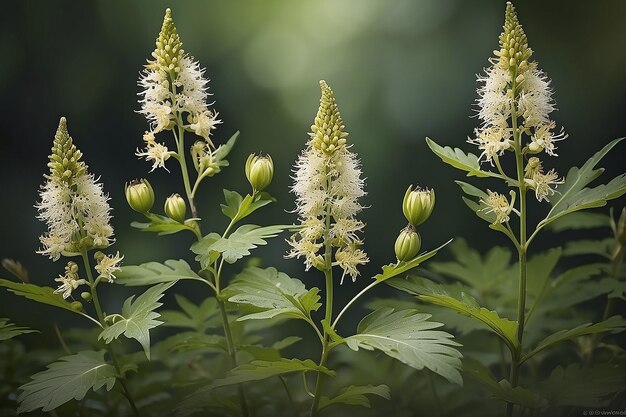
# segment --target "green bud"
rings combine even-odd
[[[134,210],[140,213],[148,213],[152,208],[154,204],[155,198],[153,189],[147,179],[139,179],[126,184],[125,187],[125,193],[128,204]]]
[[[411,225],[410,225],[403,229],[396,240],[394,249],[398,260],[403,262],[413,259],[418,253],[421,247],[421,240],[420,236]]]
[[[167,198],[164,206],[164,210],[167,216],[176,221],[180,223],[184,223],[186,216],[186,204],[183,198],[178,194],[173,194]]]
[[[435,195],[434,190],[422,189],[417,189],[413,190],[412,184],[406,191],[403,202],[403,212],[410,225],[417,226],[425,222],[430,216],[433,210],[435,202]]]
[[[80,295],[83,300],[87,301],[91,301],[92,297],[92,296],[90,292],[82,292]]]
[[[274,169],[272,158],[268,155],[264,156],[251,154],[246,161],[245,170],[246,176],[253,189],[256,191],[261,191],[267,187],[271,182],[273,177]]]
[[[83,311],[83,307],[82,303],[78,301],[75,301],[71,303],[70,306],[74,311]]]

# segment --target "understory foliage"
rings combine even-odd
[[[622,140],[609,142],[579,167],[571,167],[564,177],[545,167],[567,136],[550,117],[555,107],[549,79],[532,58],[533,52],[513,6],[508,3],[500,43],[483,75],[478,77],[478,127],[467,142],[478,146],[479,156],[426,139],[429,147],[441,160],[473,177],[489,180],[489,188],[458,181],[466,205],[493,230],[509,238],[511,247],[496,246],[482,253],[461,238],[439,237],[434,244],[423,240],[418,230],[435,209],[435,190],[409,184],[404,196],[395,196],[408,224],[388,246],[396,261],[380,266],[380,273],[370,278],[361,277],[362,265],[379,261],[368,256],[363,236],[366,225],[360,218],[366,189],[365,175],[358,156],[359,138],[352,140],[331,86],[320,80],[320,102],[303,149],[292,167],[294,209],[280,225],[252,224],[247,217],[276,201],[269,193],[274,175],[289,176],[269,155],[251,154],[242,170],[251,186],[246,192],[225,189],[221,209],[228,226],[214,231],[216,222],[205,222],[197,199],[200,184],[225,169],[240,132],[223,141],[204,69],[185,49],[168,8],[152,54],[139,76],[139,112],[148,123],[135,155],[149,162],[151,168],[181,172],[180,191],[162,201],[163,212],[154,208],[159,189],[144,178],[125,184],[126,202],[140,220],[130,224],[140,233],[156,235],[167,246],[169,234],[186,234],[190,255],[185,259],[158,259],[138,265],[116,250],[107,189],[88,168],[62,117],[54,138],[47,172],[36,207],[45,228],[38,253],[52,260],[60,276],[30,280],[26,269],[17,261],[6,259],[1,264],[14,278],[0,278],[0,285],[9,293],[47,306],[52,314],[74,314],[86,324],[75,328],[53,326],[60,348],[30,349],[23,341],[36,341],[41,330],[26,328],[8,318],[0,318],[0,414],[79,416],[342,416],[355,411],[360,415],[569,416],[588,409],[623,409],[626,386],[626,357],[618,334],[626,329],[626,320],[616,313],[626,297],[626,283],[623,262],[626,249],[626,210],[589,212],[626,193],[625,173],[603,184],[592,184],[603,172],[600,160]],[[319,275],[319,281],[294,277],[252,257],[256,249],[279,238],[290,246],[284,257]],[[102,310],[103,288],[134,293],[113,311]],[[333,294],[338,285],[352,286],[364,279],[368,282],[345,305],[339,305]],[[553,234],[564,244],[545,250],[532,250],[540,232]],[[368,310],[356,326],[340,325],[347,311],[359,304]],[[383,283],[394,289],[392,297],[364,300],[363,295]],[[194,303],[176,291],[183,286],[203,295]],[[535,225],[527,219],[543,216]]]

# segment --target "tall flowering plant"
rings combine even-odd
[[[565,177],[544,166],[567,136],[550,117],[555,107],[549,79],[538,67],[512,4],[508,4],[499,48],[478,81],[479,126],[467,142],[477,146],[479,155],[441,146],[428,138],[428,146],[445,162],[472,176],[500,181],[500,186],[484,190],[459,180],[468,207],[494,230],[510,238],[519,262],[510,265],[511,250],[497,246],[482,256],[460,239],[423,252],[421,228],[435,209],[435,190],[410,184],[396,206],[408,223],[387,246],[392,261],[362,286],[364,265],[371,262],[364,239],[365,170],[357,154],[360,139],[349,136],[334,91],[322,80],[319,106],[292,172],[294,209],[285,225],[258,225],[249,222],[253,214],[276,200],[269,194],[274,176],[290,174],[268,155],[251,153],[241,170],[251,186],[244,193],[223,189],[225,226],[216,231],[219,221],[205,222],[199,186],[226,168],[239,133],[221,142],[216,128],[221,122],[210,98],[205,70],[185,49],[168,8],[152,54],[139,77],[139,112],[148,123],[135,155],[149,163],[151,172],[159,168],[181,174],[180,189],[167,197],[145,177],[127,182],[124,189],[128,205],[141,220],[130,225],[167,243],[169,234],[180,233],[188,237],[189,259],[161,259],[137,265],[112,247],[115,243],[109,199],[103,186],[89,170],[61,117],[36,210],[45,227],[38,253],[55,261],[66,260],[58,277],[49,279],[50,288],[29,282],[27,270],[18,262],[4,259],[2,265],[19,280],[0,279],[0,285],[16,295],[87,318],[90,329],[53,328],[64,353],[33,351],[30,362],[19,345],[4,341],[35,331],[0,318],[0,372],[0,394],[11,405],[0,404],[0,413],[47,413],[60,416],[292,416],[344,415],[348,406],[376,407],[365,415],[412,415],[423,410],[469,415],[554,415],[558,405],[603,404],[626,386],[621,348],[606,335],[626,330],[626,321],[615,314],[617,300],[624,297],[622,262],[626,251],[626,211],[618,218],[574,212],[601,206],[626,193],[626,174],[596,187],[588,185],[603,172],[595,166],[620,140],[611,142],[579,168],[571,168]],[[541,231],[610,227],[614,233],[600,247],[583,240],[528,257],[529,249]],[[254,250],[281,235],[289,248],[283,257],[303,264],[306,280],[296,279],[251,257]],[[418,303],[397,297],[375,300],[365,305],[372,310],[354,327],[345,322],[346,313],[382,282],[417,297]],[[546,351],[574,339],[579,363],[561,364],[537,384],[526,364],[554,363]],[[600,296],[607,298],[602,318],[584,323],[572,307]],[[554,274],[561,259],[580,255],[601,256],[603,260]],[[588,393],[561,387],[593,376],[600,380]],[[417,268],[447,246],[458,259],[447,262],[428,262],[427,269]],[[474,392],[470,379],[506,405],[495,407]],[[481,347],[465,336],[482,327],[492,332]],[[340,284],[355,294],[342,306],[333,295]],[[528,213],[549,206],[543,220],[531,226]],[[175,292],[184,285],[197,291],[197,303]],[[133,291],[138,287],[149,287],[121,301],[110,293]],[[167,293],[173,293],[178,308],[161,309]],[[443,322],[461,334],[459,339],[441,329]],[[51,356],[53,361],[43,371],[40,364]],[[382,405],[393,394],[398,400]]]
[[[446,296],[421,296],[421,299],[467,314],[489,326],[501,339],[510,352],[510,370],[506,387],[497,394],[507,402],[506,416],[512,416],[516,406],[523,408],[529,405],[508,394],[518,387],[522,365],[545,348],[561,341],[586,334],[612,331],[623,326],[621,319],[601,322],[584,330],[566,331],[558,337],[548,337],[534,348],[523,343],[529,313],[533,313],[537,293],[531,293],[533,309],[529,309],[529,278],[533,286],[538,285],[534,276],[529,276],[528,252],[531,245],[543,229],[560,221],[572,213],[606,205],[608,201],[626,193],[626,175],[622,174],[605,184],[589,187],[590,183],[602,173],[603,169],[596,167],[600,160],[622,140],[614,140],[589,159],[582,167],[572,167],[564,178],[553,169],[545,170],[545,157],[556,157],[557,143],[567,138],[562,128],[558,130],[550,115],[556,109],[550,81],[532,58],[533,52],[512,3],[507,3],[504,26],[499,41],[499,49],[495,50],[484,75],[478,76],[478,117],[481,123],[467,142],[478,147],[480,156],[443,146],[427,138],[428,147],[446,163],[465,172],[470,176],[500,180],[509,190],[502,192],[481,189],[462,181],[456,181],[465,194],[464,201],[477,216],[486,221],[491,229],[503,233],[510,239],[518,254],[517,275],[517,307],[514,321],[498,316],[498,312],[476,311],[472,303]],[[535,225],[529,225],[529,211],[536,209],[529,206],[528,195],[531,191],[538,202],[549,207],[544,218]],[[398,284],[413,293],[433,292],[425,287],[423,281],[418,287],[408,288],[405,283]],[[511,167],[507,167],[505,160],[510,157]]]

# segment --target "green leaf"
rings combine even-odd
[[[262,192],[258,193],[253,196],[248,194],[244,198],[237,192],[224,189],[223,191],[226,204],[221,204],[222,212],[234,222],[236,222],[246,217],[258,209],[276,201],[273,197],[266,192]]]
[[[11,339],[20,335],[25,334],[36,332],[38,333],[39,331],[15,325],[15,324],[10,322],[8,318],[0,318],[0,341],[7,340]]]
[[[609,332],[614,333],[620,332],[626,329],[626,320],[619,316],[613,316],[601,322],[593,324],[589,323],[584,324],[572,329],[559,331],[550,335],[544,339],[531,351],[526,354],[522,357],[522,362],[528,359],[543,350],[559,343],[585,335]]]
[[[310,359],[305,360],[281,358],[279,361],[253,361],[247,364],[243,364],[233,369],[223,378],[214,381],[209,385],[208,389],[215,389],[221,387],[238,384],[244,382],[261,380],[276,376],[297,372],[320,372],[330,376],[335,376],[335,372],[323,366],[318,365]]]
[[[454,293],[448,292],[448,288],[419,277],[410,277],[407,279],[395,279],[387,283],[393,287],[404,291],[416,296],[419,300],[436,305],[451,309],[459,313],[481,322],[486,325],[498,335],[512,349],[516,349],[519,345],[517,337],[517,322],[504,318],[500,317],[496,311],[492,311],[478,305],[475,299],[462,290],[456,291]]]
[[[180,294],[176,294],[175,298],[182,311],[176,310],[167,310],[161,311],[161,319],[164,323],[163,325],[169,327],[187,328],[195,330],[199,332],[204,332],[208,329],[222,326],[220,311],[217,304],[217,300],[212,297],[206,298],[200,305],[196,305]]]
[[[181,259],[179,260],[166,260],[163,264],[156,262],[150,262],[139,265],[132,265],[122,266],[120,272],[116,273],[116,283],[131,286],[148,286],[163,283],[174,283],[180,280],[195,280],[204,282],[205,280],[193,271],[188,263]]]
[[[540,384],[541,390],[552,406],[570,406],[587,408],[592,407],[601,407],[606,405],[610,395],[626,389],[626,371],[623,366],[610,363],[602,363],[592,367],[584,368],[577,364],[568,365],[566,369],[560,366],[554,369],[548,379]]]
[[[431,251],[423,253],[419,255],[411,260],[404,262],[398,262],[394,264],[389,264],[382,267],[382,273],[375,275],[374,279],[382,282],[406,272],[418,266],[423,262],[431,258],[437,254],[437,252],[450,243],[453,240],[451,239],[439,247]]]
[[[538,228],[539,229],[566,215],[580,210],[605,206],[608,200],[614,199],[626,193],[626,174],[622,174],[612,179],[609,183],[590,188],[585,187],[605,172],[603,168],[595,168],[603,157],[624,138],[619,138],[609,143],[601,150],[595,154],[580,168],[572,167],[565,178],[565,183],[559,186],[556,193],[548,198],[553,207],[544,220],[539,223]]]
[[[166,216],[150,213],[143,214],[148,218],[149,222],[148,223],[136,222],[132,222],[131,226],[145,232],[154,232],[159,234],[157,235],[167,235],[176,233],[182,231],[187,230],[195,232],[195,219],[187,219],[183,224]]]
[[[490,391],[493,397],[506,402],[514,404],[518,404],[524,407],[535,409],[543,408],[546,404],[546,400],[536,393],[534,393],[527,389],[519,386],[513,388],[508,381],[504,380],[498,382],[488,368],[477,360],[469,359],[465,359],[463,365],[463,371],[465,375],[479,382]]]
[[[18,398],[19,406],[18,413],[29,412],[41,408],[45,411],[50,411],[73,399],[81,400],[90,389],[97,390],[106,385],[108,392],[112,389],[116,381],[116,372],[114,367],[104,361],[104,351],[83,351],[76,354],[60,358],[60,360],[49,365],[48,369],[33,375],[31,381],[20,387],[21,393]]]
[[[154,310],[163,304],[158,301],[164,296],[164,292],[175,283],[171,282],[153,286],[146,291],[134,300],[134,296],[129,297],[124,303],[121,315],[108,316],[117,319],[113,324],[105,328],[99,335],[99,339],[104,339],[105,343],[109,343],[123,334],[125,337],[135,339],[141,344],[148,359],[150,359],[150,341],[149,330],[163,323],[155,319],[161,316]]]
[[[248,267],[235,277],[229,286],[222,291],[223,296],[233,303],[250,307],[254,312],[238,318],[238,321],[253,319],[267,319],[280,316],[303,319],[310,322],[310,312],[315,311],[321,306],[319,302],[320,297],[318,288],[307,289],[302,282],[272,268],[263,269],[255,267]]]
[[[215,165],[219,168],[224,167],[229,165],[228,161],[225,159],[231,151],[237,140],[241,132],[237,131],[229,139],[226,143],[221,145],[217,148],[213,154],[213,165]],[[219,169],[211,175],[214,175],[221,171]]]
[[[60,294],[55,293],[53,288],[40,286],[28,283],[19,283],[0,278],[0,286],[7,288],[7,290],[19,296],[41,303],[64,309],[83,316],[91,320],[95,320],[86,314],[73,308],[70,302],[66,301]]]
[[[303,339],[296,336],[290,336],[275,343],[270,347],[259,345],[240,345],[239,349],[247,352],[252,355],[254,359],[265,361],[281,361],[281,352],[279,352]]]
[[[612,256],[612,251],[616,241],[612,238],[608,238],[601,240],[585,240],[571,241],[566,243],[563,254],[566,256],[595,255],[601,256],[610,260]],[[567,215],[566,219],[570,217]]]
[[[371,406],[369,399],[366,395],[375,395],[390,400],[390,388],[386,385],[375,385],[357,386],[352,385],[342,389],[337,396],[331,398],[324,396],[321,397],[319,407],[320,410],[334,404],[345,404],[365,407],[370,408]]]
[[[609,227],[610,225],[610,217],[605,214],[586,212],[577,212],[558,219],[551,223],[549,227],[553,232],[558,233],[568,230],[576,230],[591,229]]]
[[[277,225],[262,227],[255,225],[248,224],[240,227],[226,238],[220,238],[212,244],[206,249],[206,254],[210,254],[211,250],[222,254],[223,258],[227,263],[232,264],[245,256],[250,255],[250,250],[267,244],[267,239],[277,236],[278,234],[293,226],[285,225]]]
[[[435,142],[431,138],[426,138],[426,141],[431,150],[447,164],[452,166],[460,170],[467,172],[467,176],[486,177],[500,177],[500,175],[489,171],[484,171],[480,169],[479,159],[476,155],[469,153],[467,154],[459,148],[442,147]]]
[[[196,332],[181,332],[167,338],[159,344],[168,351],[208,350],[228,352],[228,348],[226,340],[224,336],[213,334],[204,334]]]
[[[218,233],[213,232],[206,235],[198,241],[192,244],[191,251],[196,254],[195,260],[199,262],[203,270],[207,269],[220,257],[220,252],[212,249],[212,246],[222,238]]]
[[[420,314],[417,310],[406,310],[396,311],[391,308],[385,308],[369,314],[359,323],[356,334],[345,339],[347,346],[356,351],[360,348],[368,350],[376,349],[416,369],[420,370],[425,367],[442,376],[451,382],[462,385],[462,380],[459,370],[461,366],[461,353],[452,346],[461,346],[452,340],[453,336],[445,332],[432,330],[444,324],[428,321],[430,314]]]
[[[494,292],[500,287],[502,283],[509,280],[515,276],[510,263],[512,255],[511,251],[507,248],[497,246],[492,248],[483,256],[476,250],[470,247],[464,239],[456,239],[449,247],[455,261],[441,262],[430,262],[428,268],[435,272],[465,283],[474,288],[480,293]]]

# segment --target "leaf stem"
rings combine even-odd
[[[94,307],[99,321],[102,327],[106,328],[107,325],[105,319],[99,300],[95,283],[88,255],[86,250],[82,250],[81,253],[88,280],[90,285],[90,290]],[[120,383],[123,389],[124,395],[126,397],[133,412],[136,417],[141,417],[129,389],[125,382],[125,377],[121,369],[118,359],[112,346],[105,343],[105,346],[110,356],[116,370],[118,376],[117,379]]]
[[[382,281],[376,280],[370,284],[363,289],[350,300],[343,308],[339,313],[335,319],[331,326],[332,329],[336,329],[335,328],[340,319],[343,315],[356,301],[359,298],[375,286]]]

